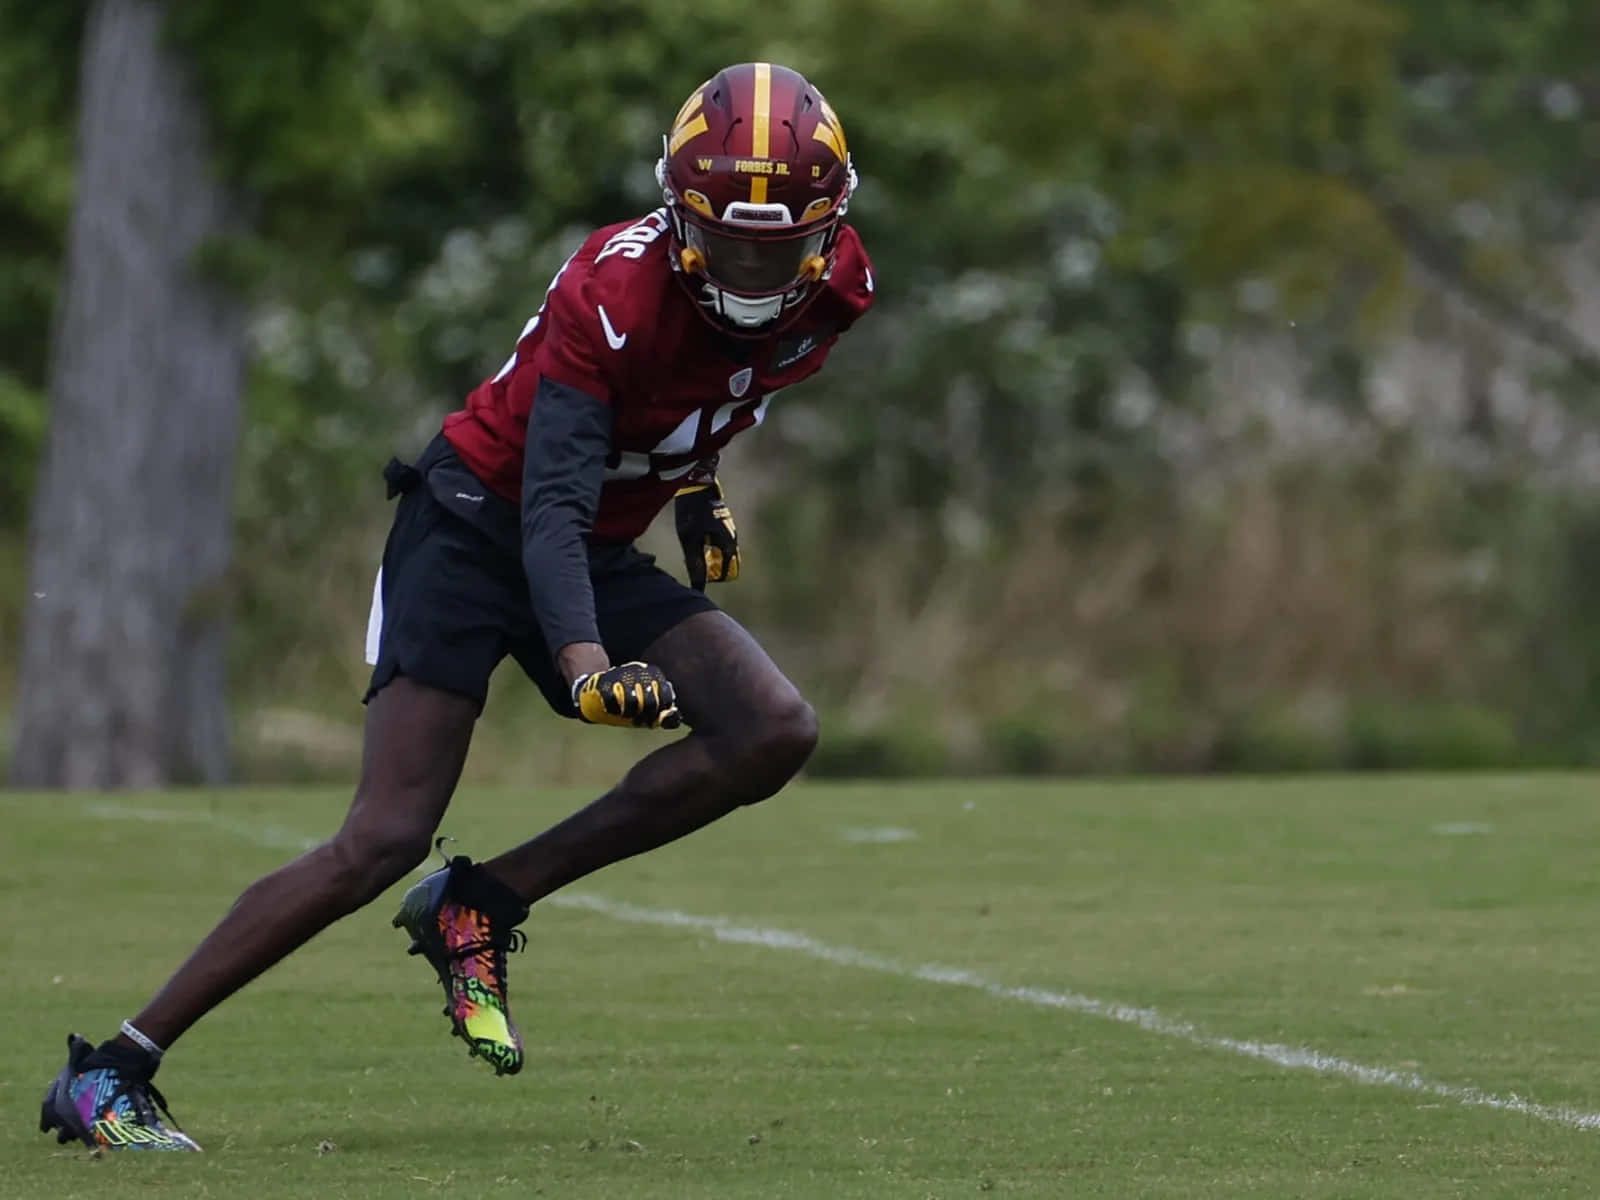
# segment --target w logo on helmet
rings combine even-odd
[[[813,133],[814,140],[819,141],[830,148],[841,162],[847,161],[848,155],[846,140],[840,123],[836,114],[827,101],[820,99],[821,119]]]
[[[684,144],[703,133],[708,132],[709,125],[703,110],[703,88],[695,91],[683,105],[674,121],[668,144],[668,154],[675,154]],[[708,164],[702,170],[710,168]]]

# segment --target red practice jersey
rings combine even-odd
[[[712,457],[736,435],[760,423],[774,394],[820,370],[839,335],[872,305],[874,284],[870,263],[856,233],[846,225],[839,228],[835,264],[820,293],[791,323],[762,339],[736,339],[717,332],[696,310],[696,303],[676,277],[668,258],[669,226],[665,210],[656,210],[637,222],[613,224],[592,234],[558,273],[539,312],[529,321],[509,362],[468,396],[464,408],[445,417],[442,430],[464,464],[496,494],[519,504],[528,415],[542,377],[578,389],[610,407],[613,415],[612,445],[590,537],[596,541],[627,542],[642,534],[697,463]]]

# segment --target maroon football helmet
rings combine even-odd
[[[676,117],[656,169],[673,230],[672,264],[709,320],[736,336],[764,336],[799,314],[831,271],[837,230],[857,181],[840,122],[822,95],[800,73],[773,63],[732,65],[694,91]]]

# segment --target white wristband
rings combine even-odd
[[[155,1058],[159,1060],[164,1055],[165,1050],[135,1027],[130,1021],[124,1020],[120,1027],[120,1033],[130,1039]]]

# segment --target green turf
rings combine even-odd
[[[301,791],[106,797],[0,796],[4,1039],[0,1039],[0,1196],[7,1197],[747,1197],[1324,1197],[1593,1196],[1600,1193],[1600,1132],[1274,1065],[1102,1018],[1029,1005],[981,990],[591,912],[546,906],[529,922],[530,950],[512,959],[513,1004],[531,1044],[527,1070],[497,1081],[447,1037],[436,983],[389,926],[393,896],[339,926],[201,1023],[162,1070],[161,1083],[205,1157],[116,1155],[96,1162],[35,1133],[38,1100],[73,1028],[100,1038],[138,1007],[243,886],[289,853],[248,839],[326,834],[339,820],[339,793]],[[1457,1087],[1600,1112],[1600,973],[1593,947],[1600,908],[1600,777],[1551,776],[875,787],[807,786],[575,889],[618,902],[788,931],[904,964],[965,968],[993,981],[1154,1008],[1209,1035],[1297,1045]],[[566,812],[577,795],[468,792],[447,823],[465,851],[480,856]],[[856,843],[843,831],[887,826],[914,832],[914,841]],[[95,804],[142,810],[144,818],[91,816]]]

